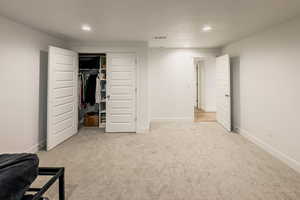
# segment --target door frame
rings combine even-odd
[[[205,110],[205,83],[204,79],[205,73],[204,63],[207,58],[208,57],[195,57],[194,60],[195,72],[194,72],[196,75],[197,76],[195,82],[196,87],[197,87],[194,95],[197,101],[197,108]]]
[[[204,105],[203,97],[204,95],[204,90],[203,92],[204,86],[203,88],[204,84],[203,77],[202,78],[203,74],[203,66],[199,65],[201,64],[199,63],[204,61],[198,61],[196,64],[196,80],[197,78],[196,83],[196,95],[197,107],[198,109],[202,109],[202,104]]]
[[[195,69],[196,73],[196,107],[199,108],[199,102],[200,104],[199,95],[199,66],[197,62],[195,66],[196,70]]]

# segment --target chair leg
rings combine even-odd
[[[59,178],[59,200],[65,200],[65,190],[64,175],[64,171],[63,173]]]

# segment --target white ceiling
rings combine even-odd
[[[300,13],[300,0],[20,0],[0,0],[0,14],[9,18],[57,36],[63,37],[71,41],[86,42],[121,41],[148,41],[150,46],[179,47],[219,47],[229,42],[234,41],[273,25],[280,23],[293,17]],[[208,33],[202,32],[201,27],[206,24],[210,25],[215,29]],[[92,28],[92,32],[84,32],[80,29],[82,24],[89,24]],[[168,40],[157,41],[153,40],[153,36],[159,36],[162,35],[168,35]]]

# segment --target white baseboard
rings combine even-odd
[[[23,152],[30,153],[36,153],[41,149],[45,147],[46,143],[45,139],[44,141],[40,141],[39,143],[34,145]]]
[[[139,129],[138,130],[137,128],[136,133],[141,134],[148,133],[149,132],[149,128],[141,128]]]
[[[205,112],[212,113],[216,113],[216,110],[204,110]]]
[[[299,162],[285,154],[274,148],[270,145],[264,142],[258,138],[254,136],[249,132],[243,129],[239,128],[235,128],[236,131],[249,140],[259,146],[266,151],[289,166],[295,170],[300,173],[300,162]]]
[[[155,118],[151,119],[151,122],[171,122],[175,121],[173,122],[179,121],[192,122],[195,120],[192,118],[188,118],[189,117],[185,118]]]
[[[36,144],[24,151],[26,153],[34,153],[38,152],[39,148],[39,144]]]

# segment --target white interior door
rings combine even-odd
[[[231,100],[230,79],[230,60],[229,55],[223,55],[225,56],[221,56],[216,59],[216,76],[217,84],[216,82],[217,94],[217,100],[216,98],[217,104],[217,121],[229,131],[231,131]]]
[[[107,55],[107,91],[106,106],[107,110],[106,123],[106,132],[136,132],[136,54],[120,54],[112,53]]]
[[[49,48],[48,81],[48,87],[47,130],[47,150],[49,150],[61,143],[76,133],[77,133],[78,119],[77,85],[78,63],[78,54],[72,51],[50,46]]]

